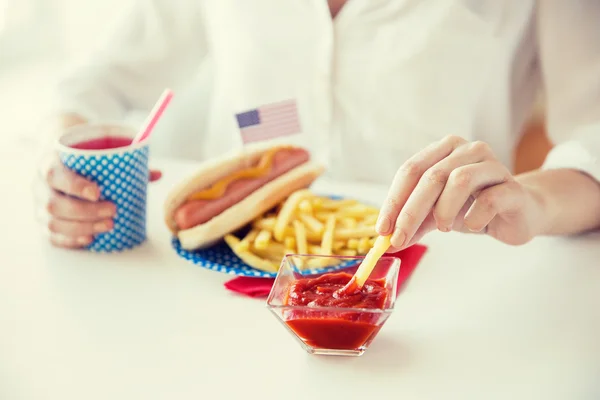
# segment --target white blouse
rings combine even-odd
[[[401,163],[426,145],[449,134],[489,143],[501,161],[512,168],[512,156],[523,124],[539,91],[545,89],[549,133],[556,146],[550,154],[545,167],[580,168],[600,180],[600,83],[600,1],[588,0],[503,1],[491,0],[349,0],[333,21],[326,0],[141,0],[123,17],[110,37],[65,75],[59,86],[59,110],[77,112],[95,120],[117,120],[136,110],[149,110],[165,87],[172,87],[176,96],[153,138],[153,154],[203,160],[242,145],[235,114],[288,99],[296,102],[302,133],[283,139],[308,146],[315,157],[326,164],[331,178],[389,183]]]

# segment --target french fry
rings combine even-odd
[[[248,251],[252,243],[253,243],[257,236],[259,232],[258,230],[252,229],[247,234],[242,240],[238,242],[239,250],[242,251]]]
[[[377,234],[374,226],[362,226],[364,227],[350,228],[344,228],[336,229],[334,235],[334,239],[349,239],[354,238],[359,239],[365,237],[369,237],[376,236]]]
[[[377,215],[380,211],[375,208],[363,205],[355,205],[351,207],[347,207],[336,211],[337,216],[340,218],[350,217],[354,217],[363,218],[371,214]]]
[[[280,210],[273,229],[273,235],[277,241],[281,241],[285,235],[286,228],[292,219],[296,209],[301,201],[308,198],[312,195],[308,189],[304,189],[295,192],[287,198]]]
[[[327,255],[332,255],[333,245],[334,233],[336,222],[336,218],[334,214],[329,216],[329,217],[326,223],[325,228],[323,234],[321,245],[322,254]]]
[[[277,262],[280,262],[284,256],[285,256],[286,252],[284,247],[280,245],[276,247],[270,246],[265,249],[252,248],[249,250],[262,258]]]
[[[358,223],[356,219],[351,217],[343,217],[341,218],[340,219],[340,225],[345,228],[354,228],[358,226]]]
[[[241,249],[240,242],[238,238],[233,235],[228,234],[224,238],[225,241],[234,253],[245,263],[257,269],[262,270],[267,272],[276,273],[279,268],[279,264],[269,260],[260,257],[247,250]]]
[[[262,230],[266,230],[273,231],[276,222],[276,218],[262,218],[264,219],[259,219],[255,220],[253,224],[253,228]]]
[[[266,249],[262,250],[265,252],[283,252],[285,248],[284,244],[276,242],[272,240],[271,240],[268,245]],[[252,245],[251,250],[260,250],[262,249],[258,249]]]
[[[353,276],[354,284],[359,290],[363,286],[379,260],[390,246],[390,241],[391,235],[386,236],[379,236],[376,240],[375,245],[370,249],[365,258]]]
[[[354,238],[350,238],[347,242],[347,248],[355,250],[358,249],[359,239]]]
[[[305,227],[299,220],[294,220],[293,225],[295,233],[296,243],[297,249],[299,254],[308,254],[308,246]]]
[[[367,253],[370,247],[369,243],[369,239],[368,237],[364,237],[359,240],[359,241],[357,249],[358,254],[363,255]]]
[[[313,207],[316,208],[321,208],[319,207],[323,204],[324,198],[320,197],[313,197],[311,201]]]
[[[314,243],[320,243],[321,241],[321,235],[305,229],[306,233],[307,242]],[[291,236],[295,238],[295,230],[293,226],[289,226],[291,227],[287,227],[284,231],[284,239],[285,241],[285,237]],[[282,241],[278,241],[276,242],[280,242]]]
[[[330,210],[328,211],[338,210],[341,208],[356,204],[357,204],[357,201],[352,199],[335,200],[333,199],[323,199],[318,205],[314,204],[313,205],[316,209],[321,210]]]
[[[339,221],[343,221],[342,225],[349,227],[353,227],[360,224],[373,225],[375,224],[378,216],[377,214],[362,214],[356,209],[347,211],[345,210],[336,211],[335,214]],[[326,221],[331,212],[321,211],[314,214],[316,219],[322,222]]]
[[[253,228],[260,230],[268,230],[272,232],[274,231],[275,221],[274,219],[265,219],[261,220],[253,222]],[[320,243],[321,237],[320,233],[315,233],[311,231],[307,231],[307,240],[316,243]],[[295,237],[295,232],[293,226],[289,226],[284,229],[284,238],[290,236]],[[280,242],[281,240],[276,240]]]
[[[323,211],[314,213],[315,220],[316,219],[321,222],[324,223],[328,220],[327,219],[331,213]]]
[[[298,207],[299,209],[302,213],[311,214],[313,213],[313,208],[311,203],[309,199],[305,199],[300,202]]]
[[[271,231],[265,230],[261,230],[256,236],[255,240],[254,241],[254,246],[255,248],[260,250],[264,250],[268,247],[271,240]]]
[[[316,234],[321,234],[323,231],[324,227],[322,223],[314,217],[312,215],[304,214],[299,214],[298,217],[304,224],[309,230]]]
[[[308,260],[307,259],[306,265],[303,267],[311,269],[316,268],[323,268],[337,265],[342,261],[331,258],[312,258]]]
[[[346,245],[346,242],[341,240],[339,240],[333,242],[333,250],[336,251],[343,249]]]
[[[375,214],[375,213],[371,214],[370,214],[364,217],[362,221],[365,225],[372,225],[376,224],[379,214],[380,213]]]
[[[346,249],[343,249],[336,251],[335,254],[341,256],[345,256],[352,257],[357,255],[357,251],[356,250]]]
[[[285,248],[291,250],[292,254],[293,253],[295,248],[296,248],[296,241],[295,237],[289,236],[288,236],[284,238],[284,244]]]
[[[309,244],[308,247],[308,254],[317,255],[321,255],[323,254],[321,246],[313,244]]]

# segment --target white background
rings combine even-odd
[[[12,144],[16,140],[34,140],[43,126],[51,106],[51,91],[61,70],[70,59],[86,51],[93,42],[101,38],[110,22],[114,18],[126,7],[130,0],[0,0],[0,145]]]

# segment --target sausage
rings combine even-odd
[[[274,156],[272,165],[270,171],[262,177],[247,179],[242,179],[232,182],[227,188],[223,196],[217,199],[205,200],[192,200],[185,203],[176,210],[174,214],[174,220],[178,228],[183,230],[188,229],[206,222],[242,200],[264,185],[309,160],[309,154],[306,150],[297,148],[280,149]]]

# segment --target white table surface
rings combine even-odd
[[[575,239],[543,238],[518,248],[508,247],[483,236],[435,233],[423,240],[430,248],[399,299],[394,313],[366,354],[358,359],[308,356],[265,308],[264,300],[245,298],[226,291],[222,284],[231,277],[202,269],[179,259],[170,248],[169,235],[162,222],[162,202],[169,187],[194,167],[188,164],[154,160],[165,173],[163,180],[152,185],[149,196],[149,242],[135,251],[113,255],[98,255],[54,249],[47,244],[34,221],[27,163],[30,157],[13,145],[0,149],[0,183],[4,213],[0,245],[0,400],[236,399],[365,399],[369,398],[428,399],[586,399],[597,393],[600,367],[600,235],[592,235]],[[320,190],[381,202],[386,188],[357,185],[339,185],[317,182]]]

